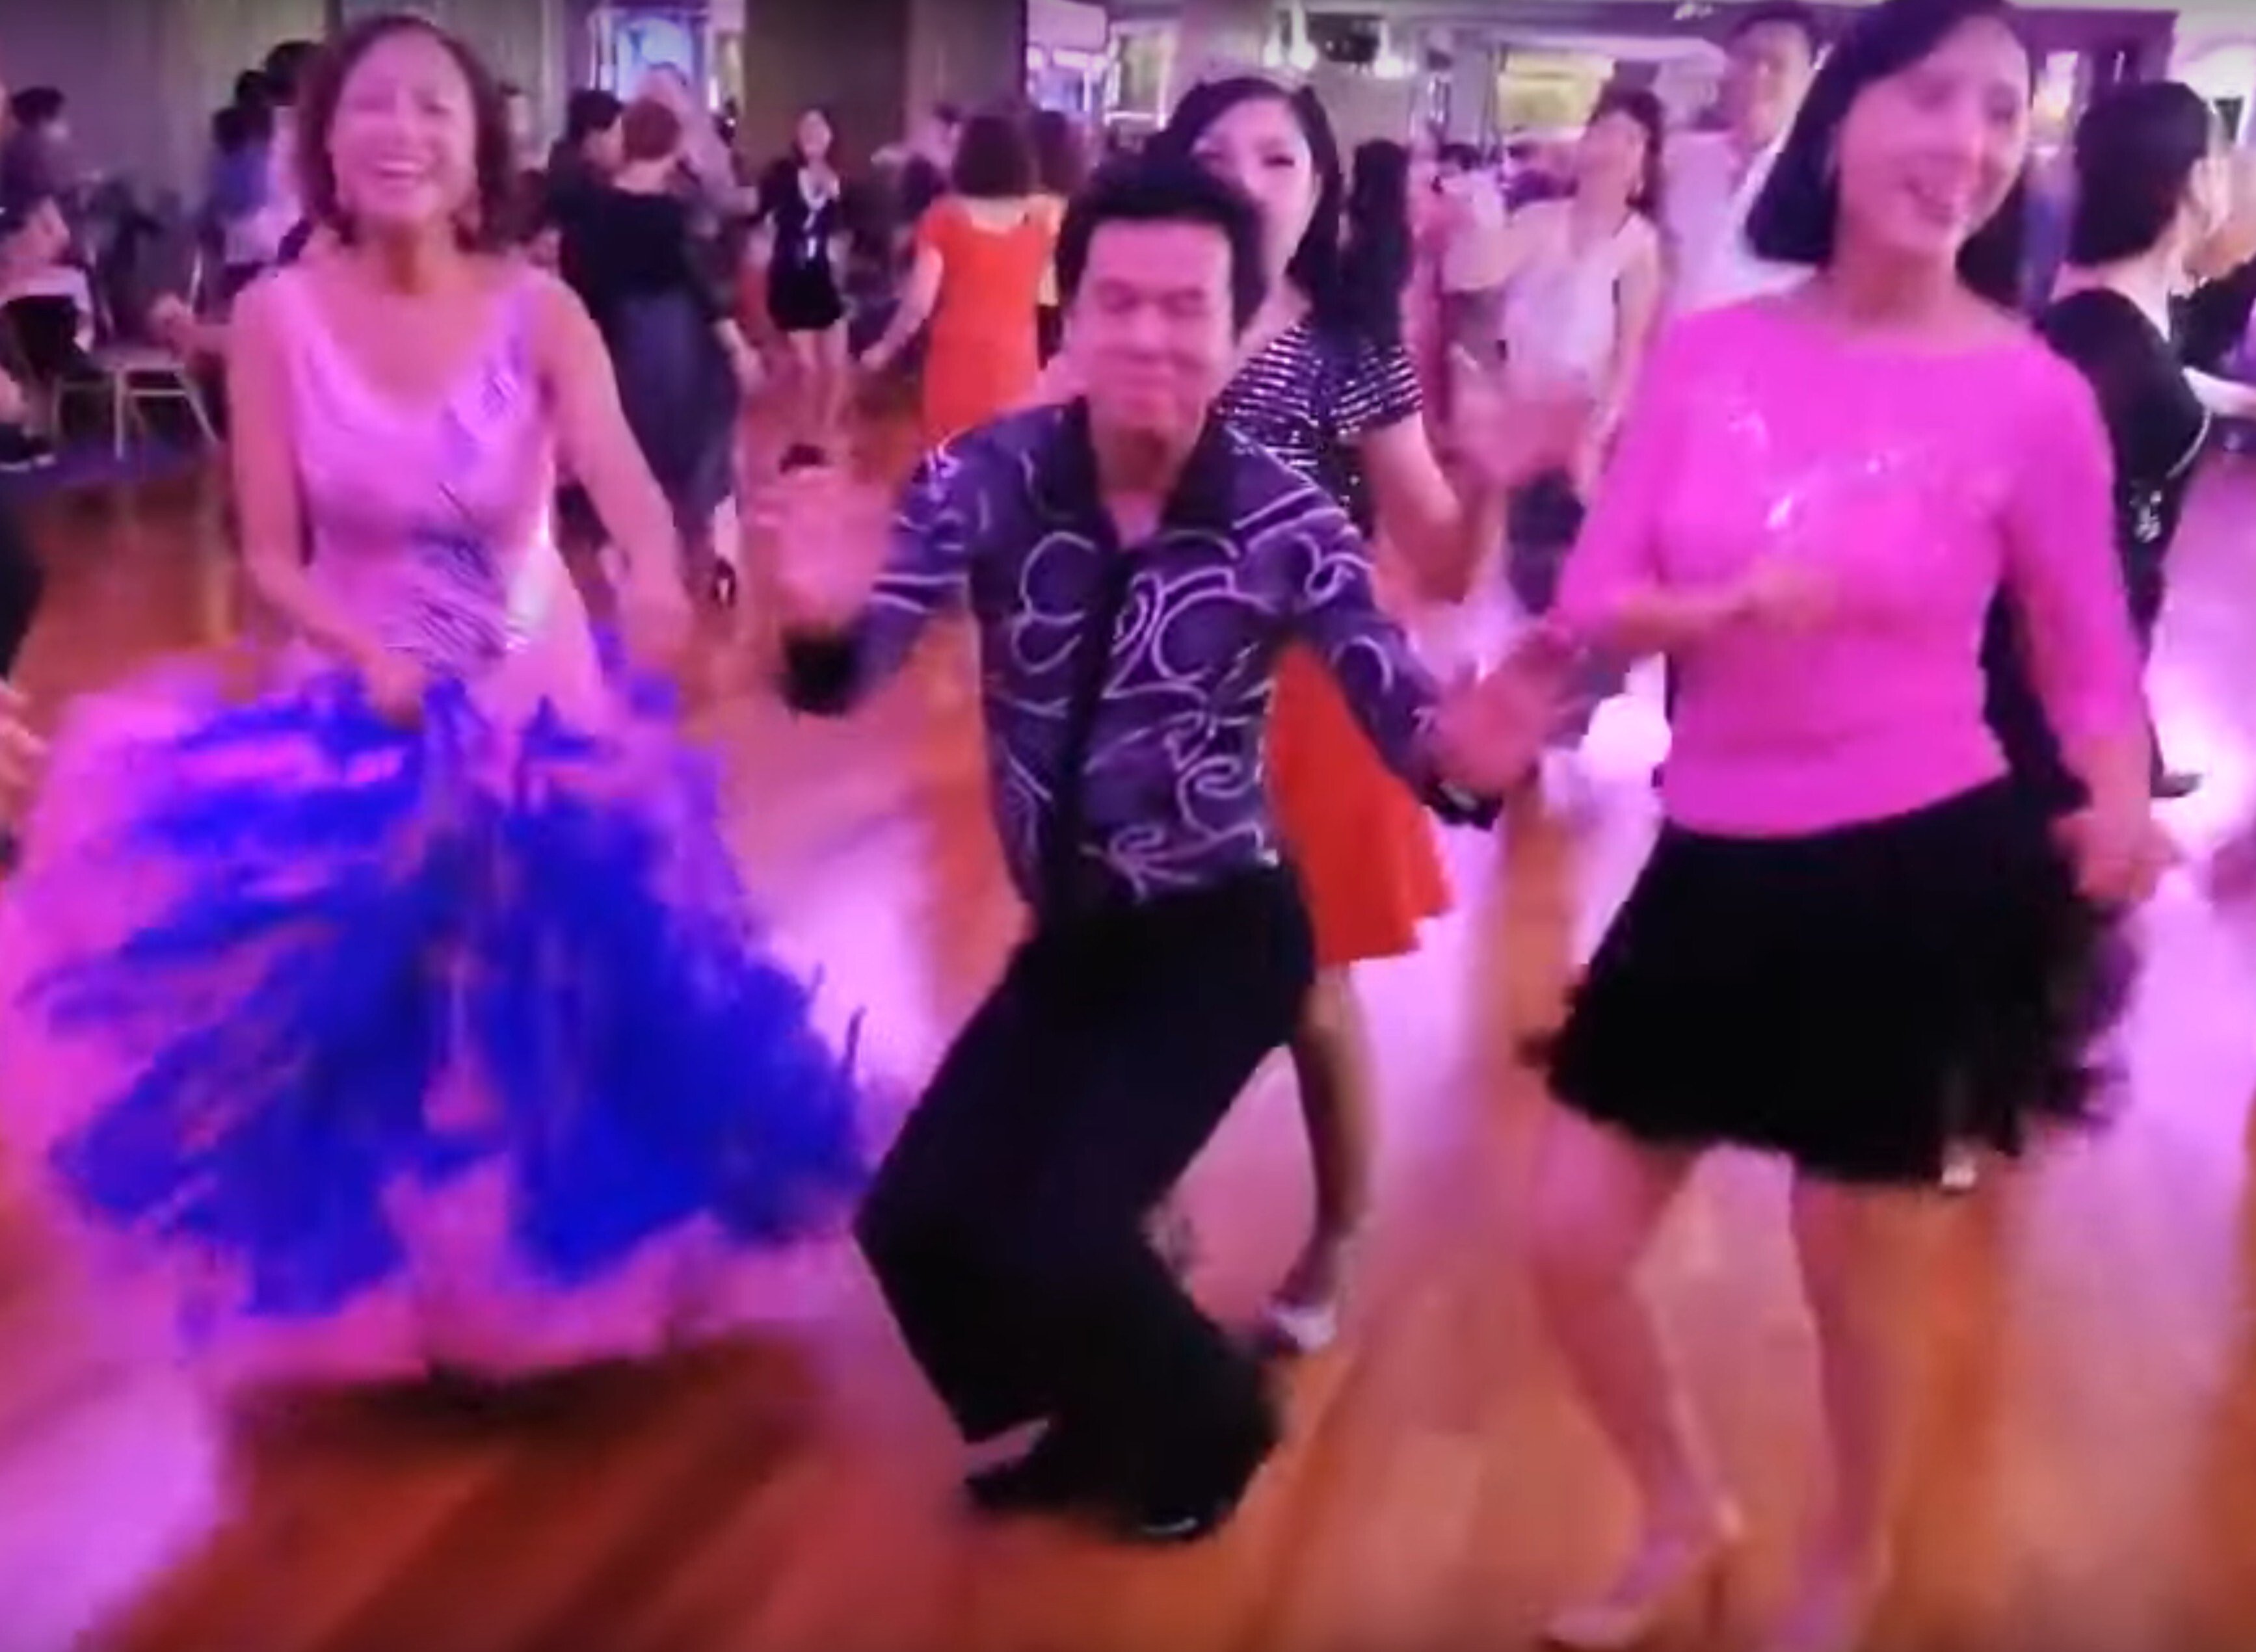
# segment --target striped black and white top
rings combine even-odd
[[[1421,413],[1421,397],[1414,362],[1401,344],[1378,344],[1324,328],[1306,316],[1263,346],[1243,365],[1219,399],[1218,411],[1233,429],[1266,449],[1330,494],[1365,535],[1373,529],[1373,504],[1357,445],[1364,437]]]

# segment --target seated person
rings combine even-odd
[[[73,308],[72,341],[78,352],[90,351],[95,341],[95,313],[91,281],[87,271],[71,259],[72,233],[57,200],[46,196],[0,215],[0,309],[30,299],[67,299]]]

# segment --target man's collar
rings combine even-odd
[[[1210,411],[1160,513],[1161,528],[1226,528],[1232,519],[1236,450],[1226,425],[1217,413]],[[1088,404],[1078,398],[1067,405],[1059,437],[1058,459],[1069,498],[1094,511],[1103,510],[1103,491],[1091,437]]]

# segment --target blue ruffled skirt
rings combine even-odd
[[[210,676],[190,671],[97,700],[67,735],[20,872],[0,907],[0,1120],[104,1250],[155,1279],[189,1343],[300,1374],[406,1375],[438,1364],[504,1372],[645,1353],[758,1311],[737,1294],[744,1262],[836,1230],[864,1180],[850,1034],[835,1043],[813,1025],[809,989],[768,957],[721,832],[711,777],[679,737],[666,696],[615,672],[603,714],[568,716],[546,699],[512,724],[448,684],[412,733],[379,719],[349,676],[309,674],[250,702],[227,702]]]

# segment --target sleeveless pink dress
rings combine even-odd
[[[550,533],[553,431],[532,355],[532,276],[506,286],[487,347],[437,406],[404,406],[367,381],[330,333],[303,271],[272,277],[287,320],[293,433],[316,580],[435,679],[421,728],[408,733],[375,717],[354,678],[304,643],[284,650],[267,692],[230,704],[208,669],[165,669],[74,708],[0,915],[0,1129],[121,1282],[148,1282],[190,1351],[225,1374],[370,1380],[448,1367],[504,1374],[649,1352],[754,1313],[778,1253],[837,1228],[863,1167],[850,1061],[812,1029],[806,989],[767,959],[718,825],[710,779],[676,733],[666,690],[630,676],[592,629]]]

